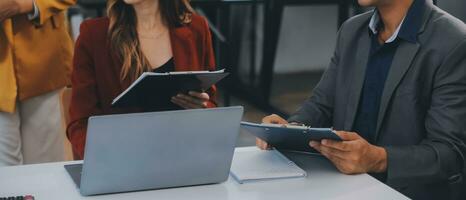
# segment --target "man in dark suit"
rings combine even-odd
[[[345,141],[341,142],[326,140],[319,142],[311,141],[310,145],[330,160],[341,172],[348,174],[369,173],[411,198],[416,199],[449,199],[456,198],[454,188],[461,188],[466,158],[466,28],[465,24],[432,4],[431,0],[358,0],[362,6],[376,6],[375,10],[352,18],[343,24],[338,34],[337,45],[329,67],[311,96],[290,119],[285,120],[276,115],[265,117],[263,122],[283,124],[292,123],[304,124],[316,127],[333,127],[337,133]],[[267,144],[258,140],[257,145],[262,148],[267,148]]]

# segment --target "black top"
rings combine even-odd
[[[170,102],[167,102],[151,108],[145,108],[145,111],[150,112],[157,111],[161,111],[178,110],[182,108],[174,104],[169,101]],[[164,64],[157,68],[153,70],[153,72],[158,73],[162,73],[173,72],[175,71],[175,67],[174,58],[172,57]]]
[[[175,66],[173,57],[171,58],[164,64],[157,68],[153,70],[153,72],[160,73],[164,73],[171,72],[175,71]]]

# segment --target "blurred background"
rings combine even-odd
[[[244,105],[246,111],[244,121],[259,122],[266,115],[273,113],[288,116],[296,110],[305,99],[309,97],[327,66],[334,49],[336,34],[340,25],[348,18],[371,9],[358,7],[356,0],[190,0],[193,6],[198,14],[205,16],[208,20],[212,31],[218,69],[224,68],[233,74],[219,85],[221,95],[219,101],[221,106]],[[91,18],[105,16],[106,0],[78,0],[78,5],[69,10],[70,27],[73,37],[77,38],[79,34],[79,26],[82,21]],[[466,22],[466,0],[441,0],[436,4],[442,9]],[[242,133],[237,146],[249,146],[255,143],[254,138]]]

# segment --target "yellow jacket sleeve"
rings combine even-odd
[[[38,23],[39,25],[43,25],[50,17],[62,11],[75,4],[77,0],[35,0],[36,5],[39,10],[39,18]]]
[[[15,110],[15,105],[17,93],[17,89],[15,73],[14,73],[12,48],[13,34],[13,27],[11,19],[7,19],[0,23],[0,112],[4,112],[13,113]]]

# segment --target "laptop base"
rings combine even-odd
[[[80,188],[81,178],[83,164],[73,164],[69,165],[65,165],[64,167],[74,182],[78,188]]]

